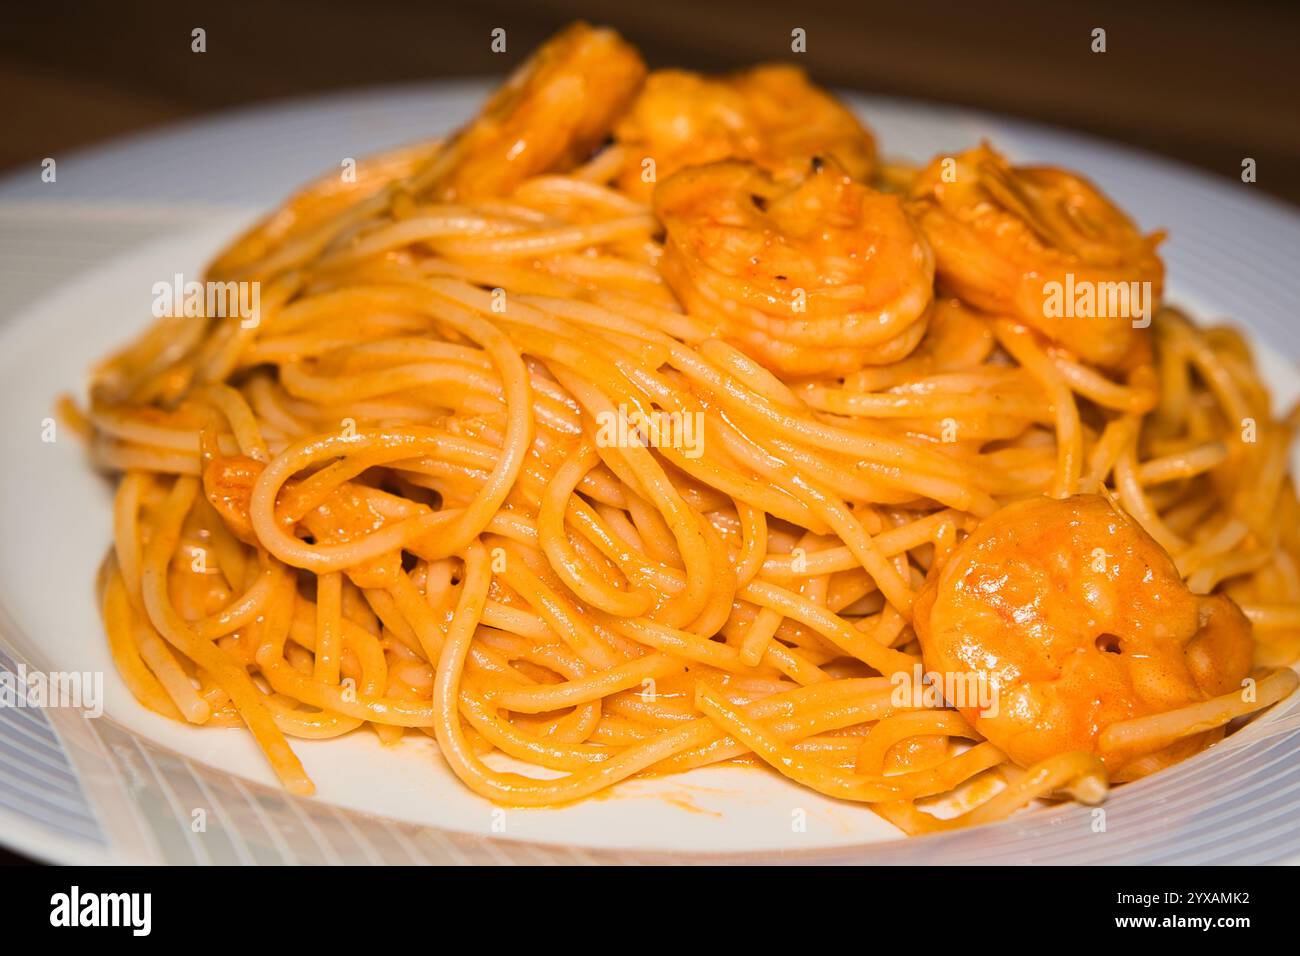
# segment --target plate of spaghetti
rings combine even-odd
[[[722,76],[650,69],[614,32],[576,23],[540,47],[497,90],[441,89],[422,142],[353,158],[298,156],[330,171],[273,207],[212,209],[39,302],[5,328],[4,650],[13,669],[103,675],[102,718],[53,710],[26,733],[0,814],[5,839],[53,858],[216,862],[633,859],[1086,862],[1268,860],[1299,854],[1300,747],[1294,663],[1300,654],[1300,509],[1292,476],[1300,338],[1286,320],[1300,284],[1279,253],[1300,238],[1296,214],[1125,149],[972,114],[829,94],[794,66],[769,63]],[[293,108],[319,127],[380,108],[360,102]],[[386,101],[409,127],[413,93]]]

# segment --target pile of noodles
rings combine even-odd
[[[1277,421],[1243,339],[1229,328],[1199,328],[1168,307],[1154,317],[1152,362],[1120,380],[1015,325],[938,295],[924,339],[907,358],[834,377],[786,382],[682,309],[659,272],[663,233],[646,200],[616,187],[641,158],[612,144],[488,196],[458,201],[439,187],[458,142],[417,147],[360,163],[356,183],[331,176],[300,194],[216,261],[207,279],[260,282],[259,318],[170,316],[98,369],[84,425],[96,465],[119,474],[113,544],[98,583],[112,653],[133,694],[153,711],[201,726],[247,725],[287,789],[310,794],[313,786],[287,740],[372,732],[387,744],[414,730],[435,738],[450,768],[472,790],[503,805],[544,806],[582,798],[635,775],[666,774],[726,761],[755,761],[823,794],[866,803],[910,833],[996,819],[1042,796],[1099,800],[1109,783],[1095,757],[1075,753],[1019,769],[952,709],[899,702],[892,677],[921,663],[909,605],[928,572],[1001,503],[1039,493],[1106,492],[1167,549],[1194,592],[1227,590],[1253,622],[1258,667],[1287,664],[1300,652],[1300,512],[1286,466],[1293,419]],[[1253,706],[1214,700],[1130,731],[1217,740],[1230,720],[1274,700],[1290,686],[1266,678]],[[700,422],[699,443],[600,440],[601,426],[631,415],[683,429]],[[514,773],[500,755],[557,773]],[[925,812],[941,798],[958,811]]]

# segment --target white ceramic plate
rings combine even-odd
[[[93,599],[93,575],[110,537],[110,484],[88,470],[73,435],[42,441],[43,424],[59,391],[80,392],[89,363],[148,323],[153,283],[179,272],[192,276],[240,228],[298,184],[350,157],[443,132],[470,115],[484,87],[464,84],[363,94],[230,115],[60,160],[56,184],[42,184],[36,174],[0,182],[0,302],[31,302],[0,324],[0,665],[104,673],[105,716],[91,721],[68,709],[0,708],[0,842],[55,861],[275,862],[648,861],[716,859],[888,862],[1265,862],[1300,855],[1300,707],[1287,703],[1219,747],[1150,780],[1121,788],[1106,805],[1103,830],[1093,812],[1073,807],[1030,812],[1000,825],[906,841],[866,809],[820,797],[757,768],[708,768],[663,781],[630,781],[603,798],[559,809],[499,811],[461,786],[443,765],[431,740],[409,736],[391,749],[365,731],[335,741],[293,743],[318,786],[318,797],[305,801],[282,794],[246,732],[189,728],[151,714],[135,703],[112,666]],[[1293,262],[1300,245],[1300,216],[1254,192],[1119,147],[981,115],[894,101],[853,97],[890,155],[922,158],[989,138],[1014,157],[1071,166],[1092,177],[1147,227],[1166,226],[1170,297],[1206,319],[1230,316],[1252,332],[1281,405],[1296,400],[1300,334],[1292,321],[1300,284]]]

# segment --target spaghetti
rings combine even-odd
[[[725,761],[759,762],[820,793],[865,803],[910,833],[998,819],[1040,798],[1102,799],[1111,779],[1139,777],[1215,742],[1235,719],[1284,698],[1297,684],[1287,665],[1300,653],[1300,511],[1286,465],[1296,415],[1277,420],[1241,336],[1228,328],[1201,329],[1162,305],[1149,327],[1034,322],[1020,277],[1039,261],[1101,279],[1162,279],[1158,258],[1120,213],[1070,222],[1060,191],[1082,195],[1081,179],[1010,167],[987,147],[964,158],[954,187],[942,168],[879,167],[870,133],[796,71],[770,67],[724,80],[652,74],[614,34],[577,24],[548,43],[457,137],[362,162],[356,182],[320,180],[226,250],[210,268],[210,282],[260,284],[260,315],[169,316],[95,370],[88,413],[92,460],[121,476],[99,592],[109,641],[125,682],[147,708],[199,726],[247,726],[289,791],[314,789],[288,738],[330,738],[370,728],[387,744],[414,730],[434,737],[453,772],[478,794],[508,805],[543,806],[581,799],[636,775],[672,773]],[[1134,697],[1099,737],[1018,765],[973,709],[899,695],[900,680],[940,657],[924,640],[941,575],[1019,499],[1082,493],[1113,501],[1172,563],[1187,594],[1231,596],[1249,619],[1249,662],[1206,665],[1252,686],[1252,696],[1192,689],[1181,699]],[[984,779],[983,799],[956,815],[934,805]],[[993,248],[980,237],[1015,224],[1014,248]],[[545,778],[505,769],[495,754],[554,772]]]

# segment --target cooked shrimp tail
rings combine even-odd
[[[1192,733],[1206,730],[1204,703],[1222,725],[1234,716],[1266,705],[1223,707],[1221,697],[1240,693],[1251,667],[1251,625],[1229,597],[1193,595],[1163,548],[1134,522],[1097,495],[1079,495],[1066,499],[1038,498],[1010,504],[981,522],[938,573],[932,575],[914,603],[914,623],[928,669],[947,674],[972,675],[987,686],[993,705],[958,707],[973,727],[1024,768],[1070,751],[1096,754],[1113,772]],[[1149,734],[1121,730],[1156,715],[1169,715]]]

